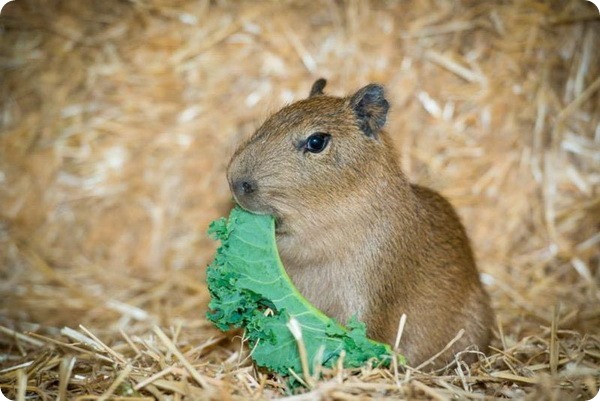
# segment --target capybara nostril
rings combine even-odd
[[[242,191],[247,194],[254,192],[254,186],[250,183],[248,181],[244,181],[241,185]]]
[[[248,179],[240,179],[233,182],[233,190],[236,196],[246,196],[255,192],[257,186],[255,181]]]

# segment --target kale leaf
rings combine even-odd
[[[334,366],[344,349],[343,365],[348,368],[359,367],[371,359],[388,366],[393,356],[390,346],[367,339],[365,325],[354,318],[344,327],[318,310],[301,295],[292,283],[283,266],[276,248],[274,220],[271,216],[251,214],[236,206],[230,213],[229,219],[222,218],[211,223],[208,234],[222,242],[216,253],[214,260],[207,268],[207,282],[211,298],[207,318],[223,331],[233,328],[244,328],[255,363],[285,376],[292,370],[296,373],[302,373],[302,367],[298,343],[287,325],[292,317],[299,322],[311,372],[317,362],[328,368]]]

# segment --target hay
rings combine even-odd
[[[208,298],[202,272],[216,246],[203,234],[208,223],[228,210],[231,201],[223,171],[234,147],[271,111],[292,100],[306,96],[314,78],[328,77],[330,94],[344,94],[374,80],[386,84],[392,105],[389,126],[409,177],[440,190],[457,206],[473,241],[481,270],[498,315],[497,337],[490,352],[471,367],[460,362],[433,374],[411,368],[330,370],[311,388],[289,396],[288,400],[339,399],[590,399],[600,388],[600,195],[600,18],[592,4],[584,1],[432,2],[209,2],[161,1],[102,2],[19,0],[6,5],[0,18],[0,102],[0,278],[0,390],[11,399],[260,399],[286,396],[282,380],[254,369],[238,336],[219,333],[203,318]]]

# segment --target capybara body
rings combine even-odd
[[[454,209],[446,199],[432,190],[410,183],[400,168],[393,144],[383,128],[389,107],[381,85],[369,84],[348,98],[323,95],[325,80],[317,80],[312,88],[309,97],[285,107],[270,117],[233,155],[227,173],[232,192],[239,205],[252,212],[272,214],[276,219],[276,239],[281,260],[295,285],[306,298],[325,313],[344,323],[354,314],[367,324],[368,336],[394,345],[401,314],[408,315],[399,348],[411,365],[416,366],[440,351],[464,328],[463,336],[431,366],[438,366],[448,361],[454,353],[472,345],[485,352],[489,342],[493,316],[488,295],[482,287],[468,237]]]

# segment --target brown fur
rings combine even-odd
[[[453,353],[473,344],[484,352],[488,346],[493,318],[488,296],[482,287],[466,233],[451,205],[437,192],[410,183],[400,169],[393,146],[387,134],[381,130],[388,112],[382,87],[372,85],[364,88],[352,97],[339,98],[322,95],[324,81],[316,81],[309,97],[284,108],[268,119],[249,140],[236,151],[228,167],[228,177],[234,196],[241,206],[253,212],[273,214],[277,220],[277,243],[281,258],[292,280],[306,298],[328,315],[344,322],[353,315],[366,322],[369,336],[393,345],[401,313],[407,313],[407,322],[401,342],[401,350],[414,366],[438,352],[464,327],[466,333],[440,361],[448,360]],[[330,144],[320,153],[305,152],[298,147],[315,131],[331,134]],[[250,194],[240,189],[240,182],[252,183]]]

